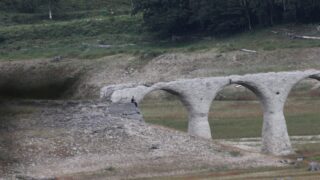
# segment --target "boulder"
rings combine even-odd
[[[312,171],[319,171],[320,169],[320,164],[316,162],[310,162],[309,165],[309,169],[307,170]]]

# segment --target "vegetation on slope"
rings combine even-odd
[[[286,48],[295,48],[320,47],[320,41],[314,40],[293,39],[281,34],[275,34],[271,31],[278,31],[282,29],[288,29],[287,33],[294,31],[298,28],[291,26],[277,26],[271,29],[263,29],[244,33],[225,38],[216,38],[209,36],[204,37],[200,36],[194,36],[174,42],[168,39],[160,40],[154,39],[150,33],[145,31],[141,24],[141,16],[118,15],[120,16],[103,16],[76,20],[47,22],[35,24],[13,25],[0,28],[0,59],[6,60],[15,59],[50,58],[56,56],[60,56],[72,58],[96,58],[119,53],[126,53],[146,57],[153,57],[159,54],[169,52],[189,52],[203,50],[217,49],[223,52],[230,51],[239,50],[244,48],[256,50],[272,50]],[[311,30],[316,30],[310,35],[316,35],[320,34],[313,25],[299,26],[299,29],[303,29],[302,34],[310,34]]]
[[[319,35],[315,25],[278,25],[271,28],[266,28],[256,27],[254,31],[249,31],[227,37],[217,37],[214,35],[200,30],[195,33],[184,34],[173,39],[169,38],[157,39],[154,33],[147,30],[141,14],[131,16],[131,1],[127,0],[116,1],[114,0],[95,0],[88,4],[87,0],[76,1],[72,0],[60,1],[55,11],[53,20],[48,19],[47,6],[41,5],[35,6],[33,11],[27,11],[18,7],[13,7],[12,2],[23,2],[16,0],[6,4],[0,11],[0,59],[5,60],[42,58],[51,58],[55,56],[61,56],[71,58],[80,58],[91,59],[121,53],[125,53],[144,58],[151,58],[163,53],[170,52],[188,52],[192,51],[218,49],[223,52],[237,50],[244,48],[256,50],[273,50],[281,48],[320,47],[320,41],[312,40],[293,39],[285,35],[288,33],[298,33],[300,35]],[[10,1],[1,1],[2,5]],[[27,4],[30,1],[22,1]],[[151,22],[163,22],[155,20]],[[159,30],[165,26],[159,26]],[[274,33],[276,31],[281,33]]]

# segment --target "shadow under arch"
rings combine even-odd
[[[316,75],[307,76],[300,79],[292,86],[288,94],[284,108],[284,112],[288,129],[288,134],[291,136],[317,135],[320,135],[320,129],[318,128],[320,125],[320,74],[314,74]]]
[[[221,87],[217,92],[215,97],[211,103],[210,107],[209,116],[209,122],[211,130],[212,136],[215,139],[224,138],[222,139],[235,138],[242,138],[257,137],[261,137],[263,124],[263,112],[267,105],[266,100],[266,96],[259,90],[259,86],[253,82],[248,81],[234,81],[227,85]],[[227,94],[229,97],[221,96],[223,93]]]
[[[190,104],[183,99],[183,94],[169,88],[155,88],[146,93],[140,101],[139,106],[143,117],[146,122],[149,123],[167,127],[186,132],[188,131],[188,125],[189,121],[188,120],[189,110]]]

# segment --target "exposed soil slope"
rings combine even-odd
[[[255,152],[244,151],[240,149],[222,145],[218,142],[196,138],[181,132],[149,125],[144,123],[137,109],[131,104],[115,104],[111,105],[100,102],[88,101],[21,101],[19,102],[2,102],[2,106],[0,133],[0,164],[0,172],[4,178],[14,175],[22,178],[29,177],[42,178],[65,177],[77,177],[85,179],[89,177],[97,179],[102,178],[126,178],[147,177],[161,175],[179,174],[210,169],[214,170],[266,166],[280,166],[278,159]]]
[[[135,82],[148,83],[173,80],[181,78],[188,78],[224,75],[274,71],[301,70],[313,68],[320,69],[320,62],[318,58],[320,54],[319,48],[312,48],[310,49],[292,49],[269,51],[260,51],[257,53],[249,53],[238,51],[223,53],[216,52],[215,50],[189,53],[164,54],[153,59],[143,59],[143,57],[135,57],[127,55],[121,55],[110,56],[95,60],[86,60],[64,59],[58,62],[52,62],[49,60],[38,60],[7,62],[0,62],[0,89],[2,95],[14,97],[48,98],[52,99],[61,98],[97,98],[101,87],[112,84]]]

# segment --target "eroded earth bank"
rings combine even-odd
[[[163,175],[170,175],[207,170],[215,170],[253,167],[282,166],[278,158],[261,154],[253,151],[245,151],[223,143],[219,141],[211,141],[189,136],[185,133],[144,123],[138,109],[132,104],[109,104],[97,101],[7,101],[1,103],[2,113],[0,130],[1,154],[0,163],[2,178],[17,177],[21,179],[34,178],[56,178],[71,177],[79,179],[86,179],[91,178],[100,179],[149,177]]]

